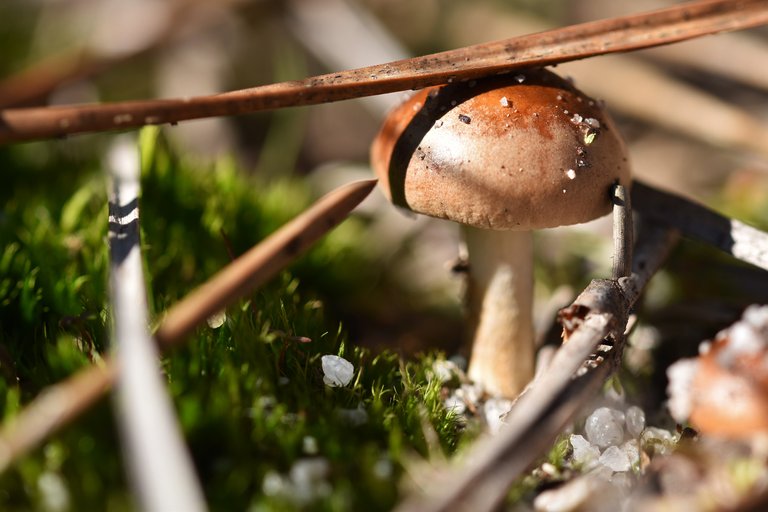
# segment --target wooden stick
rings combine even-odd
[[[768,4],[763,0],[702,0],[648,13],[591,22],[539,33],[368,67],[215,95],[194,98],[122,102],[112,104],[5,110],[0,112],[0,144],[61,136],[77,133],[126,129],[151,124],[174,123],[185,120],[228,115],[236,115],[293,106],[310,105],[418,88],[458,80],[463,80],[528,67],[549,65],[594,56],[662,45],[711,34],[748,28],[768,23]]]
[[[369,194],[375,184],[375,180],[366,180],[345,185],[326,195],[305,211],[215,276],[171,309],[155,335],[163,348],[178,344],[195,326],[203,322],[212,314],[264,283],[310,247],[316,241],[346,218],[351,211]],[[0,428],[0,473],[7,469],[11,463],[37,446],[44,440],[94,405],[114,385],[117,375],[117,366],[114,359],[105,359],[103,365],[87,367],[66,380],[45,389],[15,417]],[[201,289],[211,294],[208,300]]]
[[[679,196],[666,192],[635,180],[632,190],[634,208],[643,216],[654,221],[680,230],[683,235],[709,244],[743,261],[768,271],[768,234],[734,219],[721,215],[706,207]]]

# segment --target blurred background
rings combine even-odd
[[[379,63],[586,21],[662,7],[673,2],[652,0],[419,0],[4,0],[0,5],[0,106],[7,107],[190,96],[215,93]],[[759,227],[768,228],[768,35],[765,28],[717,36],[632,54],[596,58],[556,67],[588,94],[605,101],[627,139],[636,178],[698,200]],[[362,293],[347,297],[340,291],[335,309],[359,343],[411,352],[435,345],[455,353],[461,344],[461,279],[449,271],[459,253],[457,232],[444,222],[397,213],[377,192],[359,211],[369,226],[358,242],[373,254],[374,267],[360,277],[371,280]],[[229,118],[188,122],[162,130],[186,159],[210,162],[232,156],[243,171],[266,180],[293,178],[303,180],[316,196],[345,181],[370,176],[367,150],[387,110],[408,93]],[[652,286],[645,303],[638,345],[664,347],[658,361],[695,351],[695,345],[735,319],[747,303],[768,301],[765,276],[697,244],[684,243]],[[611,264],[609,220],[538,234],[537,316],[541,331],[545,333],[557,308],[569,303],[590,278],[607,275]],[[61,141],[26,144],[13,149],[41,167],[98,157],[110,136],[88,135]],[[15,193],[13,180],[3,195],[6,201]]]
[[[443,406],[443,387],[431,376],[433,356],[403,360],[392,354],[377,355],[385,348],[409,355],[439,347],[448,357],[461,352],[464,336],[461,274],[455,271],[460,245],[457,229],[449,223],[397,211],[377,191],[344,223],[277,278],[227,313],[230,319],[220,330],[204,327],[187,347],[162,362],[209,501],[222,510],[275,510],[272,492],[308,456],[326,455],[332,463],[334,509],[389,509],[404,491],[399,482],[413,456],[441,460],[459,448],[462,428]],[[203,95],[323,74],[669,5],[668,0],[1,0],[0,5],[0,108]],[[152,315],[156,317],[195,286],[306,207],[316,197],[342,183],[371,176],[367,152],[387,111],[409,94],[405,93],[236,117],[187,122],[140,132],[143,155],[142,237]],[[46,387],[97,361],[108,345],[106,206],[103,160],[115,135],[94,134],[0,147],[0,411],[6,420]],[[768,29],[760,28],[629,54],[589,59],[555,68],[588,94],[605,102],[627,140],[635,177],[767,230],[768,219]],[[620,380],[631,402],[644,408],[649,424],[675,428],[664,408],[667,365],[697,352],[699,343],[736,320],[749,303],[768,303],[767,274],[696,242],[683,241],[654,278],[638,309]],[[91,509],[130,510],[110,412],[105,404],[0,478],[0,507],[7,510]],[[591,279],[611,275],[611,221],[606,218],[587,224],[536,233],[536,318],[540,343],[559,344],[556,310],[570,303]],[[361,371],[354,389],[333,394],[324,388],[316,359],[331,352],[350,357]],[[349,424],[338,412],[359,413],[364,400],[372,420],[363,427]],[[437,429],[437,449],[431,443],[428,418]]]

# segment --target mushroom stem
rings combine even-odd
[[[534,377],[534,342],[532,321],[533,265],[532,233],[528,231],[494,231],[462,226],[468,254],[469,270],[466,294],[466,301],[473,337],[468,376],[492,395],[515,398]]]

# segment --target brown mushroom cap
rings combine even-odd
[[[387,196],[396,204],[420,213],[481,228],[527,230],[586,222],[610,212],[610,188],[616,182],[629,186],[630,175],[625,146],[608,114],[593,100],[556,75],[546,70],[532,70],[474,81],[444,85],[421,90],[391,112],[374,142],[371,151],[372,165]]]

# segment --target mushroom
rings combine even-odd
[[[714,341],[702,343],[699,357],[679,360],[670,366],[667,371],[669,381],[668,390],[669,398],[668,407],[674,419],[680,423],[689,422],[699,433],[721,437],[743,439],[768,433],[768,306],[751,305],[745,310],[742,319],[716,335]]]
[[[371,162],[383,191],[395,205],[430,216],[452,220],[461,224],[468,254],[467,309],[473,334],[468,374],[490,394],[511,398],[517,396],[533,377],[535,352],[532,322],[533,269],[532,258],[532,230],[589,221],[608,213],[611,208],[610,189],[616,182],[628,186],[630,180],[625,147],[612,121],[600,104],[581,93],[567,81],[546,70],[533,70],[520,74],[510,74],[429,88],[419,91],[389,114],[371,148]]]

